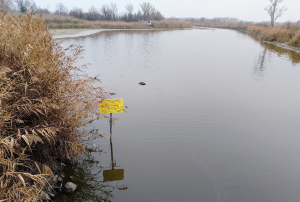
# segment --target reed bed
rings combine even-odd
[[[90,78],[84,71],[85,66],[76,66],[76,60],[80,58],[80,53],[84,50],[80,46],[71,46],[64,50],[57,41],[53,40],[48,28],[44,26],[44,20],[40,17],[36,17],[32,14],[18,16],[13,14],[5,13],[0,13],[0,144],[0,201],[39,201],[40,193],[60,167],[58,163],[78,156],[85,150],[79,141],[81,135],[77,130],[83,123],[85,117],[98,116],[99,99],[109,98],[112,94],[93,84],[100,82],[98,78]]]
[[[236,30],[259,38],[264,41],[280,43],[284,43],[290,46],[296,47],[300,47],[300,25],[288,23],[287,25],[275,25],[273,28],[272,26],[256,24],[257,25],[247,24],[237,24],[217,23],[197,23],[196,26],[207,27],[230,29]]]
[[[81,19],[79,19],[69,16],[61,16],[50,14],[46,14],[42,16],[44,17],[45,25],[50,29],[149,29],[149,28],[148,24],[142,21],[138,22],[134,22],[112,21],[89,21]],[[192,24],[189,22],[166,21],[165,21],[153,21],[152,20],[153,28],[158,29],[177,29],[192,28]]]

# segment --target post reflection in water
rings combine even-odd
[[[124,180],[124,170],[122,169],[114,169],[114,168],[116,165],[116,163],[113,158],[113,147],[112,138],[112,134],[110,134],[110,142],[111,158],[111,165],[112,169],[110,170],[104,170],[103,173],[103,181],[106,182],[113,181],[117,181]]]

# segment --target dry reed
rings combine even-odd
[[[290,46],[296,47],[300,47],[300,25],[293,24],[289,23],[286,25],[275,25],[274,27],[266,25],[262,25],[256,24],[257,25],[247,24],[240,24],[218,23],[197,23],[196,26],[207,27],[230,29],[236,30],[250,35],[261,39],[264,41],[282,43],[284,43]]]
[[[80,133],[76,129],[81,126],[83,119],[93,114],[98,114],[98,105],[97,100],[107,98],[111,95],[99,87],[95,87],[95,83],[100,82],[99,78],[91,78],[84,73],[85,66],[76,66],[76,61],[80,56],[83,47],[71,46],[65,50],[54,40],[46,27],[42,18],[36,17],[32,14],[18,16],[7,13],[0,13],[0,116],[0,201],[35,201],[39,200],[39,194],[46,184],[48,179],[58,167],[57,162],[66,160],[79,155],[84,151],[84,147],[79,144]]]
[[[44,14],[43,17],[45,21],[45,25],[50,29],[149,29],[149,27],[147,23],[141,21],[139,22],[134,22],[112,21],[89,21],[81,19],[79,19],[69,16],[61,16],[50,14]],[[189,22],[166,21],[152,21],[153,27],[157,29],[175,29],[192,28],[192,24]]]

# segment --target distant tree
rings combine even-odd
[[[87,15],[87,19],[91,21],[101,20],[100,19],[100,14],[97,8],[93,5],[88,11]]]
[[[12,6],[12,2],[7,0],[0,0],[0,11],[3,12],[9,12],[10,11]]]
[[[112,18],[112,13],[109,5],[105,4],[104,4],[101,9],[101,13],[103,20],[110,21]]]
[[[179,19],[173,16],[172,16],[168,19],[166,20],[170,21],[179,21]]]
[[[111,10],[112,20],[115,21],[117,20],[117,13],[118,9],[116,3],[111,3],[110,10]]]
[[[206,18],[202,17],[200,18],[200,22],[205,22],[206,20]]]
[[[133,12],[134,8],[132,3],[131,5],[130,3],[126,5],[125,8],[127,11],[127,15],[126,13],[127,17],[127,20],[125,21],[133,21]]]
[[[134,15],[134,21],[138,21],[143,20],[143,17],[141,11],[137,10],[139,11],[135,14]]]
[[[142,12],[143,18],[143,20],[163,20],[164,18],[164,16],[158,11],[157,11],[155,7],[148,2],[143,2],[145,3],[140,4],[141,9],[143,13]]]
[[[51,12],[49,10],[49,6],[46,8],[37,7],[34,11],[36,14],[43,14],[41,13],[46,14],[50,14]]]
[[[55,14],[60,15],[68,15],[68,9],[64,4],[60,3],[59,2],[56,6]]]
[[[125,8],[129,14],[132,14],[134,9],[134,8],[133,4],[130,3],[126,5]]]
[[[40,8],[40,7],[36,9],[35,8],[34,13],[39,14],[49,14],[52,13],[48,10],[50,9],[44,8]]]
[[[153,7],[149,2],[145,2],[141,4],[140,5],[140,6],[142,10],[142,14],[144,19],[142,20],[151,20],[149,19],[150,17],[150,13],[152,9],[153,11]]]
[[[194,18],[190,18],[186,20],[192,23],[196,22],[195,21],[195,19]]]
[[[286,6],[280,6],[280,4],[285,0],[268,0],[270,1],[270,5],[268,5],[265,9],[268,13],[270,17],[271,25],[273,27],[277,19],[282,16],[285,11],[287,10]]]
[[[155,10],[155,12],[153,14],[153,18],[151,18],[158,21],[166,19],[164,17],[160,12]]]
[[[69,14],[70,16],[81,19],[84,19],[84,15],[85,17],[83,10],[83,9],[75,7],[69,12]]]
[[[14,4],[15,8],[18,12],[25,13],[31,9],[35,9],[36,7],[35,2],[32,0],[14,0]]]

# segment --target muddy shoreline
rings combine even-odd
[[[300,49],[299,47],[295,47],[289,46],[285,43],[279,43],[275,42],[263,41],[265,43],[271,44],[285,49],[293,51],[300,54]]]

